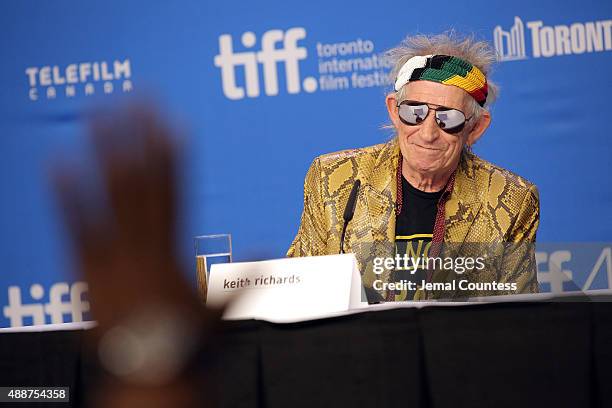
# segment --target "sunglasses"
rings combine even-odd
[[[398,105],[398,112],[400,120],[405,124],[411,126],[418,125],[426,119],[430,110],[435,111],[435,120],[438,126],[444,131],[451,134],[457,133],[463,130],[464,126],[467,121],[471,120],[473,116],[466,119],[465,114],[460,110],[440,106],[436,108],[432,108],[426,103],[422,102],[405,100]]]

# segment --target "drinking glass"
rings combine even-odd
[[[232,253],[231,234],[216,234],[212,235],[195,236],[196,265],[198,288],[199,293],[203,301],[206,302],[207,290],[208,282],[211,266],[216,263],[230,263],[232,260]]]

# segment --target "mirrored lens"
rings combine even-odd
[[[410,125],[415,125],[423,121],[426,117],[428,113],[429,107],[425,104],[412,104],[402,103],[399,107],[399,113],[400,119],[404,122]]]
[[[436,121],[440,127],[447,132],[455,130],[460,130],[465,122],[465,118],[464,114],[460,111],[453,109],[446,110],[436,110]]]

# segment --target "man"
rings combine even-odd
[[[361,180],[354,215],[347,228],[342,250],[356,255],[366,287],[374,288],[380,300],[401,300],[466,297],[533,292],[538,291],[533,245],[539,222],[539,201],[537,187],[519,176],[483,160],[471,152],[471,147],[484,133],[492,121],[487,107],[495,100],[496,86],[486,77],[496,56],[488,43],[443,35],[410,37],[387,54],[396,61],[390,77],[394,78],[394,91],[386,95],[386,105],[396,136],[387,143],[324,155],[314,160],[306,177],[304,191],[304,207],[299,230],[288,252],[288,256],[312,256],[340,253],[344,210],[355,181]],[[380,271],[380,260],[391,257],[395,262],[395,269]],[[441,259],[435,266],[418,262],[429,257]],[[405,287],[392,287],[384,282],[401,282]],[[456,268],[472,257],[469,268]],[[411,258],[411,263],[398,263],[405,255]],[[441,265],[449,259],[455,266]],[[431,289],[432,282],[444,283]]]

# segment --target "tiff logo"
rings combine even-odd
[[[501,61],[505,61],[525,59],[526,58],[525,47],[524,26],[522,20],[517,16],[515,16],[514,23],[509,32],[502,29],[500,25],[496,26],[494,30],[494,45]]]
[[[265,94],[269,96],[277,95],[279,91],[277,64],[282,61],[285,67],[286,85],[287,93],[296,94],[300,92],[302,87],[307,92],[315,92],[318,86],[317,80],[312,77],[307,77],[301,82],[299,70],[299,61],[308,57],[306,48],[298,46],[298,41],[306,38],[306,30],[300,26],[283,31],[277,29],[266,31],[261,38],[261,50],[257,52],[252,51],[234,52],[232,36],[228,34],[219,36],[219,54],[215,56],[214,61],[215,66],[221,69],[222,88],[226,97],[233,100],[245,98],[245,88],[237,84],[236,75],[236,67],[244,67],[246,95],[251,98],[260,96],[259,63],[263,68],[263,78]],[[241,39],[242,46],[248,49],[252,48],[256,45],[257,39],[256,35],[250,31],[242,34]],[[280,48],[276,45],[280,43]]]
[[[564,264],[572,260],[571,252],[566,250],[552,252],[550,255],[546,252],[536,252],[536,263],[538,267],[538,281],[541,283],[546,283],[550,284],[550,292],[554,294],[559,294],[564,292],[564,282],[573,282],[574,277],[572,270],[566,269],[564,268]],[[541,265],[547,265],[547,270],[542,270]]]
[[[576,277],[573,271],[566,266],[572,261],[572,252],[569,250],[560,250],[548,252],[536,252],[535,256],[538,270],[538,281],[541,283],[546,283],[550,284],[550,292],[557,294],[570,291],[586,291],[594,289],[601,289],[602,282],[596,283],[596,278],[603,273],[604,289],[612,289],[612,247],[603,247],[594,264],[577,263],[575,265],[579,272],[587,273],[589,269],[591,269],[584,284],[580,287],[576,281]]]
[[[23,304],[21,290],[18,286],[10,286],[8,289],[8,305],[3,308],[4,316],[10,320],[10,327],[19,327],[24,325],[24,318],[31,318],[34,325],[41,325],[46,324],[46,315],[50,316],[51,323],[64,323],[64,314],[70,314],[72,318],[72,322],[78,322],[83,321],[83,315],[90,310],[89,302],[82,299],[82,295],[88,291],[88,285],[84,282],[76,282],[70,286],[65,281],[51,285],[49,292],[49,302],[45,303],[35,303]],[[34,284],[30,286],[30,295],[33,300],[40,300],[45,296],[45,291],[42,285],[38,284]],[[66,300],[62,299],[65,295],[69,298]]]

